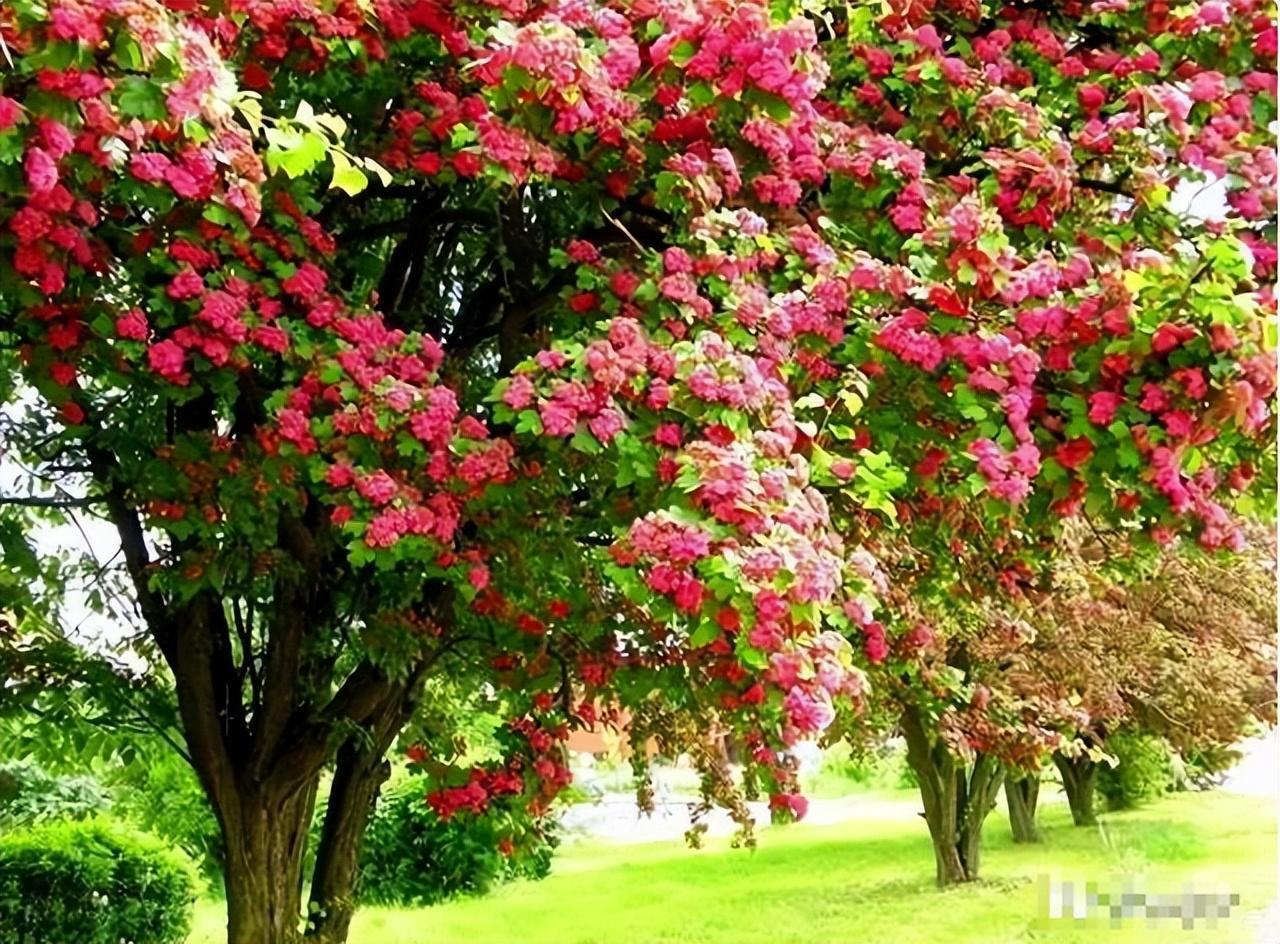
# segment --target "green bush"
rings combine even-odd
[[[1159,797],[1173,788],[1175,780],[1175,771],[1172,752],[1164,740],[1153,736],[1130,733],[1119,733],[1107,739],[1106,750],[1119,761],[1115,768],[1103,764],[1099,769],[1096,790],[1105,800],[1109,809],[1115,810],[1132,808]]]
[[[54,776],[38,765],[28,761],[0,762],[0,830],[30,826],[51,820],[88,818],[106,811],[110,805],[108,793],[98,781],[88,776]]]
[[[1231,767],[1240,761],[1242,753],[1233,747],[1218,745],[1212,745],[1201,748],[1189,750],[1182,756],[1184,776],[1184,780],[1175,786],[1179,789],[1210,789],[1219,785]]]
[[[0,944],[180,944],[189,933],[196,880],[189,865],[154,839],[103,820],[53,822],[0,836]]]
[[[497,803],[484,816],[461,814],[442,821],[424,799],[428,789],[426,777],[410,776],[386,789],[365,832],[359,895],[363,902],[376,904],[427,905],[461,894],[480,894],[501,883],[516,878],[541,878],[547,874],[557,839],[550,825],[535,822],[517,802],[506,806]],[[507,855],[501,851],[505,840],[511,844]]]

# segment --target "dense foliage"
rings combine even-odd
[[[188,864],[165,849],[158,841],[100,821],[62,821],[0,834],[0,943],[25,944],[34,941],[75,942],[79,944],[182,944],[190,927],[195,881]]]
[[[312,891],[317,938],[344,938],[361,819],[424,678],[450,674],[499,693],[512,733],[504,759],[456,773],[430,800],[442,819],[519,797],[538,813],[569,779],[559,746],[570,726],[628,715],[634,735],[692,747],[706,762],[705,792],[743,813],[706,740],[732,732],[781,819],[804,813],[786,750],[886,691],[912,712],[921,750],[945,766],[985,746],[992,700],[951,662],[953,626],[930,618],[946,602],[979,598],[955,627],[990,637],[1014,624],[987,595],[1023,596],[1044,580],[1063,521],[1079,519],[1147,545],[1193,539],[1208,550],[1243,548],[1239,518],[1273,507],[1275,119],[1274,4],[1257,1],[1008,3],[961,0],[825,3],[352,0],[11,0],[0,13],[5,58],[0,109],[0,314],[4,436],[30,487],[6,499],[3,535],[30,581],[0,581],[12,609],[40,612],[65,573],[29,551],[31,521],[83,508],[105,515],[121,540],[126,603],[102,602],[142,622],[141,654],[172,672],[189,752],[229,839],[229,859],[281,877],[271,890],[230,869],[232,939],[292,938],[304,834],[321,769],[337,765]],[[1221,214],[1188,213],[1183,196],[1201,184],[1218,188]],[[937,642],[949,653],[936,670],[919,657]],[[954,703],[966,705],[960,725],[940,725]]]
[[[1109,739],[1107,746],[1115,765],[1105,765],[1099,770],[1097,790],[1110,809],[1127,809],[1152,801],[1175,787],[1174,759],[1167,743],[1158,737],[1122,731]]]
[[[58,776],[29,761],[8,761],[0,763],[0,831],[39,824],[51,820],[88,818],[107,810],[110,800],[107,792],[92,776]]]
[[[1226,749],[1261,725],[1275,723],[1275,543],[1270,535],[1256,535],[1256,543],[1228,564],[1200,554],[1166,553],[1153,562],[1144,575],[1121,584],[1105,577],[1103,563],[1066,555],[1059,567],[1057,589],[1041,610],[1012,683],[1023,691],[1068,702],[1085,716],[1075,732],[1087,745],[1104,749],[1112,731],[1129,728],[1155,734],[1185,753]],[[1120,547],[1095,545],[1095,553],[1120,552]]]
[[[208,884],[215,888],[221,883],[224,856],[218,823],[198,779],[185,760],[170,750],[160,751],[154,742],[149,744],[139,762],[120,767],[107,779],[113,798],[112,810],[115,815],[164,841],[172,848],[180,851],[193,861]]]
[[[542,878],[548,873],[556,842],[554,822],[534,822],[524,808],[510,802],[489,807],[482,816],[441,819],[424,800],[429,788],[424,778],[411,775],[386,790],[367,828],[358,891],[362,901],[379,904],[428,905],[459,894],[478,894],[512,878]],[[516,856],[516,842],[523,847]]]

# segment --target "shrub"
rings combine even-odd
[[[539,878],[546,876],[557,839],[549,825],[535,823],[522,806],[494,804],[485,815],[460,814],[443,821],[426,802],[427,780],[421,776],[410,776],[386,789],[366,832],[361,860],[360,899],[368,904],[428,905],[458,894],[479,894],[504,881],[520,877]]]
[[[195,879],[189,865],[152,838],[103,820],[53,822],[0,836],[0,944],[182,944],[190,928]]]
[[[1173,755],[1166,742],[1155,736],[1130,733],[1119,733],[1107,739],[1106,750],[1119,761],[1114,768],[1104,765],[1099,768],[1096,791],[1106,800],[1109,809],[1115,810],[1132,808],[1156,798],[1172,789],[1175,778]]]
[[[0,764],[0,828],[9,829],[30,826],[55,819],[83,819],[105,812],[110,805],[108,792],[94,778],[86,776],[54,776],[38,765],[28,761],[13,761]]]

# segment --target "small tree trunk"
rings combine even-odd
[[[1034,774],[1015,779],[1007,778],[1005,782],[1005,790],[1013,839],[1015,843],[1032,843],[1040,841],[1036,820],[1039,783],[1039,776]]]
[[[319,944],[341,944],[346,941],[356,904],[359,857],[366,826],[374,808],[379,790],[390,774],[390,766],[379,753],[349,741],[339,753],[322,832],[317,852],[310,895],[307,940]]]
[[[967,789],[958,817],[960,851],[970,880],[978,879],[980,872],[981,837],[986,818],[995,807],[1004,775],[1000,766],[991,755],[978,754],[970,768]]]
[[[927,730],[919,710],[911,706],[904,709],[903,729],[908,749],[908,762],[916,773],[935,854],[936,880],[940,887],[976,880],[980,872],[981,835],[986,816],[994,806],[1003,777],[1002,771],[990,756],[979,754],[969,768],[956,760],[941,741]]]
[[[301,940],[301,901],[303,860],[318,781],[316,777],[289,797],[276,797],[266,790],[243,791],[235,808],[220,809],[226,846],[225,883],[228,920],[228,944],[294,944]]]
[[[940,888],[967,882],[976,877],[967,869],[966,864],[960,853],[960,848],[957,842],[950,837],[956,834],[947,834],[945,825],[941,827],[939,832],[935,832],[935,828],[931,823],[930,830],[935,857],[935,879]],[[929,822],[929,816],[926,812],[926,821]]]
[[[1054,762],[1060,772],[1075,826],[1092,826],[1098,824],[1094,808],[1094,793],[1097,768],[1097,763],[1085,757],[1069,757],[1059,754],[1054,756]]]
[[[384,701],[363,735],[351,738],[339,749],[312,877],[306,944],[345,944],[356,907],[360,854],[367,824],[374,811],[380,789],[390,775],[390,765],[384,758],[394,739],[413,714],[419,698],[418,681],[425,669],[420,665],[410,673],[409,678]]]

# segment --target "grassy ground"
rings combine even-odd
[[[932,858],[924,824],[910,815],[822,827],[802,825],[764,832],[755,853],[728,849],[723,841],[696,852],[670,843],[622,846],[581,845],[563,850],[552,876],[542,882],[512,885],[484,899],[464,900],[425,910],[366,909],[355,919],[351,944],[768,944],[1083,944],[1097,942],[1276,944],[1276,926],[1260,927],[1262,912],[1273,906],[1276,882],[1276,824],[1272,804],[1264,800],[1220,794],[1181,794],[1139,811],[1106,816],[1098,830],[1074,829],[1062,804],[1049,804],[1041,811],[1046,842],[1034,847],[1012,845],[1002,808],[988,820],[983,883],[939,893],[932,885]],[[1038,920],[1043,908],[1037,877],[1047,874],[1081,883],[1137,875],[1149,893],[1182,893],[1188,885],[1199,893],[1234,892],[1242,899],[1230,918],[1211,930],[1200,923],[1193,931],[1131,919],[1119,929]],[[190,944],[212,944],[220,940],[221,907],[202,904]],[[916,801],[902,793],[903,812]]]

